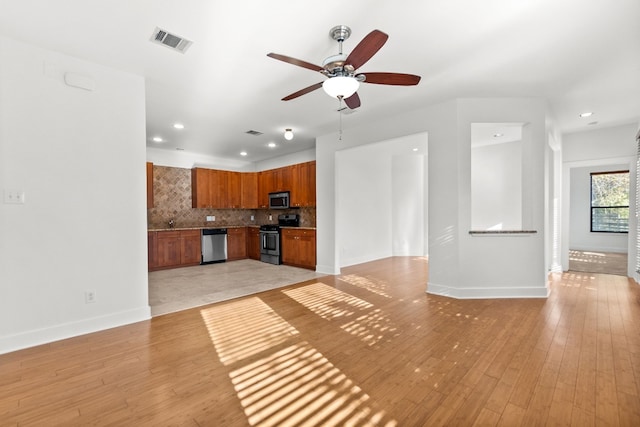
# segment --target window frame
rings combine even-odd
[[[590,232],[595,233],[604,233],[625,234],[629,234],[629,215],[627,218],[627,231],[601,230],[594,230],[594,210],[601,209],[626,208],[629,214],[631,213],[629,204],[625,205],[607,206],[593,206],[593,177],[599,175],[606,175],[621,174],[626,173],[628,176],[628,180],[631,178],[629,170],[619,170],[615,171],[591,172],[590,175]],[[629,193],[630,189],[631,188],[627,188],[627,200],[631,199]]]

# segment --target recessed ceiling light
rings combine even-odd
[[[274,148],[276,147],[276,143],[272,142],[271,142],[267,144],[269,148]]]
[[[184,125],[181,123],[174,123],[173,127],[176,129],[184,129]]]
[[[413,148],[412,151],[417,152],[418,150],[418,148]]]
[[[153,141],[156,142],[161,143],[159,142],[163,142],[163,139],[161,137],[155,136],[157,137],[153,137]]]
[[[585,112],[578,115],[582,118],[584,118],[592,116],[595,113],[591,112]]]
[[[243,156],[247,156],[248,153],[245,151],[243,151],[239,153],[241,154],[239,155]]]
[[[492,136],[495,138],[498,138],[504,136],[504,134],[500,133],[496,133]]]

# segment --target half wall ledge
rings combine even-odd
[[[496,235],[505,236],[514,236],[512,235],[521,236],[525,236],[535,234],[538,232],[535,230],[470,230],[469,234],[473,236],[498,236]]]

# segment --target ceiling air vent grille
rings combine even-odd
[[[261,135],[264,133],[257,131],[253,130],[249,130],[244,133],[246,133],[250,135],[257,136]]]
[[[156,27],[150,39],[154,43],[160,44],[169,48],[180,52],[185,53],[188,48],[194,43],[189,40],[171,33],[158,27]]]

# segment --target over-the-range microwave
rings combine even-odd
[[[289,205],[290,197],[290,192],[279,192],[275,193],[269,193],[269,209],[287,209],[291,206]]]

